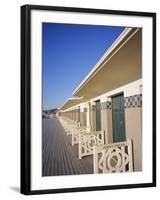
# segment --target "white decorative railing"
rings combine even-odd
[[[67,135],[72,135],[76,129],[80,127],[80,123],[74,122],[73,122],[67,125],[67,132],[66,130]]]
[[[76,128],[80,127],[80,123],[78,123],[70,119],[63,117],[59,117],[59,119],[64,129],[67,134],[67,135],[71,135],[73,132],[73,130],[78,129]]]
[[[79,135],[84,134],[88,132],[89,132],[89,127],[77,127],[73,129],[72,130],[72,146],[74,146],[74,145],[79,143]]]
[[[79,159],[80,159],[85,156],[90,155],[94,154],[93,153],[93,146],[96,145],[103,145],[104,143],[104,131],[95,131],[93,132],[87,133],[83,133],[79,134]]]
[[[94,146],[93,155],[94,173],[103,173],[122,172],[128,172],[133,171],[132,149],[132,144],[131,140],[126,140],[128,141],[116,143],[105,145],[98,146]]]

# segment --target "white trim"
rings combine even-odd
[[[122,92],[124,93],[124,97],[133,96],[131,95],[141,94],[141,92],[139,86],[142,85],[143,85],[143,83],[142,79],[138,79],[138,80],[132,82],[128,84],[124,85],[120,87],[110,91],[102,94],[100,95],[90,99],[90,100],[83,103],[77,104],[76,105],[64,110],[64,112],[70,110],[71,110],[77,107],[78,106],[82,107],[80,106],[84,105],[89,102],[92,104],[90,105],[95,105],[95,101],[100,100],[100,102],[106,102],[108,98],[109,98],[114,95]]]
[[[142,79],[138,79],[140,80],[137,80],[128,84],[122,86],[118,88],[108,92],[96,97],[91,99],[91,102],[93,102],[100,99],[101,102],[103,102],[107,100],[107,98],[119,93],[123,92],[124,93],[124,97],[131,96],[136,94],[140,94],[139,86],[142,85]]]
[[[62,108],[66,105],[65,104],[72,100],[74,101],[75,100],[79,100],[84,98],[82,97],[78,97],[74,96],[76,97],[71,97],[67,99],[61,107],[60,109],[64,109]]]

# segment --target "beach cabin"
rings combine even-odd
[[[71,98],[66,101],[58,113],[59,118],[65,118],[80,124],[80,127],[88,127],[88,132],[97,132],[102,131],[104,134],[102,145],[117,144],[124,144],[123,149],[125,152],[125,142],[130,141],[130,146],[129,153],[132,154],[131,159],[132,164],[131,171],[142,171],[142,92],[143,88],[142,73],[142,28],[126,28],[122,33],[84,79],[73,92],[72,95],[76,98]],[[129,159],[125,153],[124,162]],[[116,150],[113,155],[117,155]],[[102,136],[98,138],[102,139]]]

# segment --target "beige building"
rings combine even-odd
[[[90,132],[95,131],[104,131],[105,144],[107,144],[125,141],[128,139],[132,140],[133,164],[133,170],[138,171],[142,170],[142,29],[138,28],[126,28],[95,66],[75,90],[72,95],[77,98],[71,98],[66,101],[59,112],[58,115],[80,123],[80,126],[88,127]]]

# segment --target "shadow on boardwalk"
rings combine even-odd
[[[78,145],[75,145],[73,148],[70,143],[70,139],[66,134],[61,124],[57,118],[55,117],[56,118],[48,119],[43,119],[42,143],[42,176],[51,176],[66,175],[87,174],[92,174],[93,172],[93,163],[92,156],[88,156],[80,160],[78,158]]]

